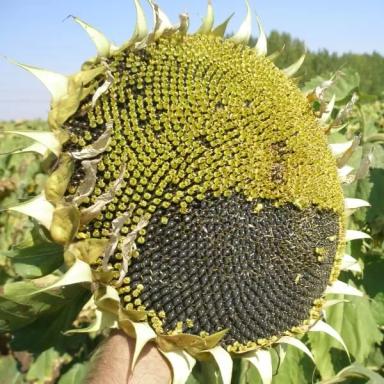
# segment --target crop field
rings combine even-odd
[[[150,1],[156,21],[153,32],[146,31],[143,11],[135,0],[138,21],[132,40],[118,48],[96,29],[74,17],[95,43],[98,55],[85,63],[77,74],[68,77],[19,64],[45,84],[53,96],[47,120],[0,120],[0,384],[129,384],[137,372],[147,372],[154,381],[136,381],[140,384],[153,384],[162,374],[173,384],[384,384],[384,58],[378,54],[332,54],[325,50],[306,53],[304,42],[272,30],[268,39],[259,23],[259,39],[251,38],[249,3],[245,20],[236,34],[226,34],[227,21],[214,28],[211,1],[198,33],[188,34],[188,16],[181,15],[179,27],[172,26],[155,4]],[[124,343],[111,349],[117,337]]]

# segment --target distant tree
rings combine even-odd
[[[306,60],[297,75],[301,84],[312,78],[319,75],[337,71],[345,67],[349,67],[355,70],[360,74],[361,80],[361,91],[366,94],[378,97],[382,97],[384,90],[384,57],[377,52],[370,54],[342,53],[344,54],[330,53],[326,48],[318,51],[307,51]],[[282,68],[289,66],[299,58],[305,50],[305,44],[301,39],[293,38],[290,34],[273,31],[268,35],[268,54],[283,50],[275,61],[276,65]],[[256,39],[252,39],[251,44],[255,44]]]

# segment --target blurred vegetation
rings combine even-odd
[[[325,49],[318,51],[308,51],[303,65],[298,74],[301,85],[319,75],[328,75],[348,67],[360,75],[360,91],[366,101],[373,101],[380,98],[384,98],[384,57],[378,53],[366,54],[344,53],[345,54],[332,53]],[[289,34],[272,31],[268,38],[268,48],[269,54],[283,50],[280,55],[275,61],[280,68],[284,68],[289,66],[296,61],[306,50],[305,43],[301,40],[293,37]]]
[[[6,213],[1,210],[32,198],[40,192],[46,177],[46,172],[41,156],[32,153],[6,154],[32,143],[30,139],[2,133],[7,130],[48,130],[48,123],[41,121],[23,121],[19,122],[0,122],[0,347],[0,384],[46,384],[50,383],[71,384],[81,383],[89,357],[98,341],[97,337],[83,334],[63,335],[66,330],[72,328],[80,310],[89,298],[89,291],[81,286],[71,286],[59,291],[39,293],[32,295],[25,295],[25,291],[32,293],[37,289],[30,279],[45,279],[49,276],[60,275],[60,269],[63,263],[63,253],[61,247],[47,241],[44,230],[28,217],[17,213]]]

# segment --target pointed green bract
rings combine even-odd
[[[315,322],[310,327],[309,332],[321,332],[325,333],[329,335],[335,339],[341,344],[348,355],[349,357],[349,353],[348,349],[340,335],[337,331],[328,324],[321,320],[319,320]]]
[[[352,140],[347,142],[341,143],[329,144],[329,146],[334,156],[339,156],[341,155],[351,147],[353,141]]]
[[[212,31],[212,35],[220,37],[224,37],[225,34],[227,30],[227,27],[230,21],[234,15],[234,13],[232,13],[224,22],[219,25]]]
[[[160,9],[158,5],[153,2],[152,0],[148,0],[149,3],[152,9],[154,21],[154,29],[153,33],[155,41],[159,36],[160,38],[161,34],[167,30],[171,30],[175,28],[174,27],[165,13]]]
[[[253,354],[254,356],[244,358],[248,361],[257,369],[259,373],[261,378],[262,384],[272,384],[272,374],[273,376],[272,367],[272,360],[270,352],[265,350],[259,350]]]
[[[80,260],[76,260],[75,264],[68,270],[60,280],[48,288],[50,289],[81,283],[90,283],[93,281],[92,276],[92,272],[90,266],[86,263]]]
[[[104,34],[99,31],[95,28],[83,21],[77,17],[74,17],[75,22],[79,24],[87,33],[95,45],[97,50],[98,56],[101,57],[107,57],[110,55],[111,49],[111,44],[109,40],[104,36]]]
[[[61,145],[57,138],[55,134],[51,132],[31,131],[21,131],[11,130],[9,131],[3,131],[3,133],[15,134],[27,137],[35,141],[44,146],[51,151],[59,158],[61,151]]]
[[[264,29],[260,20],[259,17],[256,18],[259,31],[259,35],[255,48],[256,53],[261,56],[266,56],[268,47],[267,42],[267,38]],[[271,57],[268,59],[273,60]]]
[[[251,9],[248,0],[245,0],[247,9],[247,11],[245,19],[241,25],[238,31],[229,39],[232,41],[239,44],[246,44],[248,43],[251,36],[252,30],[252,22]]]
[[[214,11],[211,0],[208,0],[208,4],[207,13],[203,20],[202,24],[196,33],[199,34],[206,34],[210,33],[213,27],[214,23]]]
[[[346,241],[358,240],[365,239],[371,239],[371,236],[361,231],[353,230],[347,230],[346,233]]]
[[[356,259],[351,256],[347,254],[346,253],[343,257],[341,266],[341,270],[348,271],[356,272],[358,273],[362,273],[362,271],[361,267],[359,263]]]
[[[337,280],[330,286],[326,288],[325,294],[339,294],[357,296],[363,297],[363,293],[359,290],[341,281]]]
[[[167,352],[161,351],[168,361],[172,367],[173,377],[172,384],[185,384],[195,364],[195,359],[187,353],[183,351],[173,351]]]
[[[364,207],[369,207],[370,205],[370,203],[366,201],[361,199],[351,198],[346,198],[345,201],[345,205],[346,209],[356,209]]]
[[[354,168],[348,165],[346,165],[344,166],[338,170],[338,173],[342,180],[351,174],[351,173],[354,169]]]
[[[304,62],[306,55],[306,53],[304,53],[295,63],[288,67],[284,69],[282,69],[282,72],[285,73],[286,76],[291,77],[295,75],[299,70]]]
[[[31,200],[13,207],[8,208],[7,210],[21,213],[29,216],[35,219],[46,228],[49,230],[51,226],[53,217],[54,207],[50,202],[48,202],[44,194],[41,194]]]
[[[233,363],[232,359],[230,355],[225,349],[220,346],[218,346],[206,351],[208,352],[212,355],[219,369],[221,376],[223,384],[230,384],[231,382],[232,373],[233,367]]]
[[[132,322],[136,336],[135,348],[134,353],[132,360],[131,366],[133,370],[137,362],[141,352],[147,343],[155,339],[157,335],[153,330],[147,323],[143,322],[144,323],[138,322]]]
[[[288,336],[283,336],[276,342],[280,344],[285,344],[290,345],[300,350],[306,354],[313,362],[314,360],[314,358],[311,352],[305,344],[300,340],[296,338]]]
[[[323,308],[324,310],[331,307],[336,305],[339,304],[343,303],[347,303],[350,301],[343,299],[328,299],[324,305]]]
[[[35,293],[38,293],[59,288],[66,286],[82,283],[92,283],[93,280],[92,275],[92,270],[88,264],[80,260],[76,260],[76,261],[70,268],[57,282],[42,289]]]
[[[47,147],[40,143],[35,143],[33,144],[28,146],[22,149],[18,149],[10,152],[2,153],[0,155],[10,155],[26,153],[36,153],[40,155],[45,156],[49,150],[48,149]]]
[[[67,95],[68,89],[68,78],[64,75],[39,68],[19,63],[14,61],[10,61],[14,64],[26,70],[31,73],[41,81],[51,94],[53,103],[56,102],[62,98]]]
[[[147,36],[148,32],[146,17],[140,1],[141,0],[134,0],[134,2],[136,10],[136,25],[135,30],[131,39],[131,42],[138,42],[142,40]]]

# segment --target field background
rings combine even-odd
[[[383,331],[384,327],[384,75],[384,58],[378,54],[366,55],[335,55],[325,51],[309,52],[307,60],[298,75],[298,82],[303,89],[311,89],[336,72],[337,81],[326,97],[337,96],[337,104],[333,119],[355,92],[360,100],[354,107],[347,123],[329,137],[331,142],[340,142],[360,134],[361,146],[351,158],[350,164],[359,169],[361,163],[370,157],[369,169],[363,169],[358,180],[345,187],[346,196],[368,200],[372,206],[360,210],[349,217],[349,227],[370,233],[372,240],[354,241],[347,251],[360,263],[363,273],[343,272],[341,279],[361,289],[365,293],[363,298],[345,297],[346,301],[327,310],[327,320],[342,336],[350,352],[350,360],[340,344],[325,335],[306,336],[303,341],[312,347],[318,369],[314,371],[314,366],[308,358],[296,350],[289,351],[286,360],[276,370],[274,384],[320,382],[327,384],[340,382],[355,383],[383,383],[384,363]],[[75,287],[78,301],[70,301],[71,289],[55,294],[44,294],[44,303],[16,296],[17,290],[27,283],[25,279],[39,278],[48,274],[59,274],[63,256],[56,247],[48,243],[33,221],[21,215],[4,211],[7,207],[29,199],[39,193],[45,178],[44,162],[35,154],[6,154],[25,145],[29,140],[12,136],[3,132],[12,129],[22,130],[49,129],[44,121],[0,122],[0,210],[0,276],[0,382],[5,384],[36,383],[80,383],[93,350],[100,340],[97,334],[67,336],[63,333],[75,324],[85,326],[92,320],[92,315],[84,314],[82,318],[75,317],[89,295],[82,287]],[[275,51],[285,45],[285,51],[277,60],[277,64],[283,67],[292,63],[304,51],[304,44],[287,34],[272,32],[270,36],[270,50]],[[255,384],[260,382],[258,374],[247,366],[235,364],[234,383],[244,382]],[[198,365],[191,376],[190,383],[198,383],[203,373]],[[24,315],[14,314],[20,306],[25,307]]]

